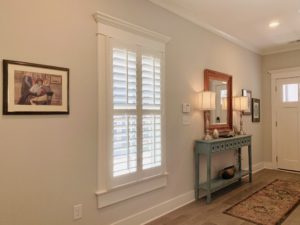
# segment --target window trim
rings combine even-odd
[[[133,24],[127,22],[100,12],[94,14],[98,29],[97,34],[98,50],[98,99],[99,109],[98,120],[98,176],[98,185],[96,195],[98,199],[98,208],[105,207],[125,200],[166,186],[167,182],[166,161],[166,137],[165,98],[164,94],[165,78],[165,45],[170,39],[169,37]],[[108,46],[109,43],[108,38],[113,38],[129,45],[133,44],[134,39],[134,44],[149,48],[162,53],[161,60],[162,74],[161,85],[162,89],[161,98],[161,112],[162,160],[161,173],[146,178],[142,177],[132,182],[130,181],[122,185],[113,187],[111,182],[112,170],[109,166],[113,164],[107,160],[112,160],[110,148],[110,136],[106,130],[112,129],[112,124],[110,120],[107,120],[108,115],[112,115],[112,101],[108,101],[108,97],[112,100],[112,92],[111,88],[112,80],[108,79],[107,74],[111,73],[111,65],[107,60],[111,53]]]
[[[148,177],[145,179],[141,180],[137,182],[133,182],[106,190],[101,190],[96,192],[96,194],[98,198],[98,208],[102,208],[121,202],[140,195],[165,187],[167,184],[167,178],[168,174],[166,171],[165,173],[156,175],[152,177]]]

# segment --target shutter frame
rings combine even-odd
[[[133,172],[118,176],[112,173],[111,172],[109,182],[111,187],[116,187],[128,183],[137,182],[147,178],[148,177],[152,177],[160,174],[164,174],[166,170],[165,145],[164,111],[163,110],[164,98],[163,94],[164,76],[163,77],[164,56],[163,52],[150,50],[141,46],[127,45],[116,40],[111,40],[110,49],[116,47],[124,48],[128,51],[134,51],[136,55],[136,82],[135,80],[136,88],[136,108],[132,107],[131,108],[119,107],[112,110],[111,116],[124,114],[129,115],[136,115],[137,144],[136,155],[136,170],[127,170]],[[143,159],[143,132],[142,117],[146,115],[160,116],[160,120],[161,122],[159,131],[160,135],[160,147],[158,149],[157,153],[151,160],[154,158],[161,157],[146,168],[145,163],[147,159]],[[154,84],[152,87],[152,100],[153,104],[148,107],[143,107],[143,93],[142,86],[143,88],[142,65],[143,67],[142,58],[144,56],[153,57],[154,66],[152,70],[152,83]],[[111,159],[109,160],[110,164],[110,171],[114,171],[114,162],[113,147],[113,135],[112,133],[111,144]],[[113,78],[111,78],[111,86],[113,91]],[[159,143],[153,143],[153,149]],[[111,56],[111,64],[113,67],[113,59]],[[156,150],[151,150],[154,155]],[[111,123],[113,122],[113,118],[111,118]],[[158,61],[161,62],[157,65],[156,65]],[[113,94],[111,99],[113,102]],[[110,74],[112,74],[112,70]]]

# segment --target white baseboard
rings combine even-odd
[[[115,222],[110,225],[142,225],[150,222],[177,209],[181,207],[194,201],[195,201],[194,190],[188,192],[171,199],[161,203],[143,211],[139,212],[121,220]],[[252,165],[252,169],[253,173],[255,173],[265,168],[268,168],[265,166],[269,166],[269,163],[263,162],[259,162],[261,163],[254,164]]]
[[[142,225],[154,220],[179,208],[194,201],[195,201],[195,199],[194,190],[193,190],[166,201],[159,204],[143,211],[137,213],[121,220],[117,221],[110,225]]]
[[[274,169],[273,164],[272,162],[265,161],[264,164],[264,168],[267,169]]]
[[[255,173],[259,172],[259,171],[264,169],[265,168],[264,163],[265,162],[262,162],[252,165],[252,172]]]
[[[256,173],[265,168],[264,163],[265,162],[258,162],[260,163],[252,164],[252,173]],[[250,168],[247,167],[242,169],[247,170]]]

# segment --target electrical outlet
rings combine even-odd
[[[81,219],[82,217],[82,206],[83,208],[82,204],[77,204],[79,205],[74,205],[73,208],[73,219],[76,220]]]

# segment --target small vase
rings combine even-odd
[[[217,129],[215,129],[214,128],[213,133],[212,135],[214,139],[220,138],[219,137],[219,133]]]

